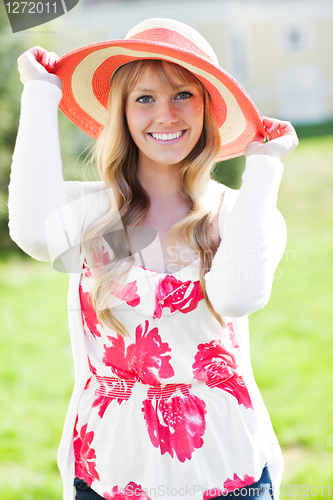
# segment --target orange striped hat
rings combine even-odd
[[[56,64],[55,73],[63,80],[63,96],[59,107],[69,119],[93,138],[98,138],[106,120],[106,110],[112,74],[121,66],[127,63],[142,59],[158,59],[178,64],[193,73],[203,84],[210,94],[214,116],[218,125],[222,141],[222,146],[218,159],[222,160],[243,155],[245,146],[258,134],[265,137],[265,132],[260,114],[254,103],[242,87],[225,71],[219,67],[217,57],[208,42],[194,29],[180,22],[169,19],[158,18],[146,20],[134,27],[126,36],[124,40],[105,41],[81,47],[62,56]]]

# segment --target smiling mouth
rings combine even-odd
[[[186,131],[187,130],[182,130],[184,131],[180,131],[172,133],[167,133],[169,134],[163,133],[162,134],[156,133],[149,133],[154,139],[158,140],[167,141],[165,142],[170,141],[176,139],[183,135]]]

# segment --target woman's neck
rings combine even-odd
[[[152,202],[162,202],[182,198],[181,192],[180,177],[178,167],[175,165],[158,165],[153,162],[146,162],[142,164],[139,163],[138,172],[138,178],[141,184],[150,198]]]

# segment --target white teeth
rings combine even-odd
[[[184,133],[181,131],[178,132],[166,134],[165,133],[163,134],[151,133],[151,134],[155,139],[160,140],[167,141],[175,139],[181,136]]]

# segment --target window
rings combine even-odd
[[[283,51],[291,53],[302,53],[307,52],[311,50],[313,45],[313,40],[312,25],[305,23],[299,23],[295,22],[283,26],[279,34],[279,44]]]

